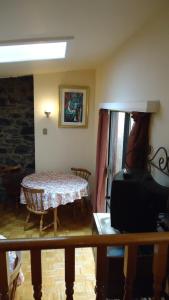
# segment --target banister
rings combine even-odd
[[[124,262],[125,286],[123,300],[130,300],[132,296],[132,284],[134,281],[136,266],[136,261],[137,247],[140,245],[150,245],[155,244],[154,251],[154,261],[153,265],[154,281],[154,300],[160,300],[160,295],[162,287],[162,282],[165,277],[168,257],[169,234],[166,232],[153,232],[151,233],[134,233],[126,234],[104,235],[100,236],[94,235],[63,237],[32,239],[0,240],[0,257],[3,262],[0,266],[0,273],[6,269],[6,261],[2,258],[5,257],[6,251],[27,250],[31,252],[31,268],[32,282],[34,293],[33,295],[35,300],[40,300],[42,296],[42,275],[41,254],[41,250],[56,249],[65,249],[65,291],[67,300],[73,300],[75,273],[75,248],[96,247],[97,249],[96,278],[96,285],[95,290],[96,296],[96,300],[105,300],[105,278],[107,261],[106,256],[107,250],[107,246],[125,246]],[[2,282],[0,282],[0,299],[5,300],[10,299],[8,295],[6,278],[2,277]],[[159,268],[160,270],[160,276],[159,273]]]
[[[72,246],[76,248],[85,247],[96,247],[100,245],[105,246],[120,246],[133,244],[138,245],[149,245],[158,243],[169,243],[169,232],[150,232],[148,233],[140,233],[120,234],[110,235],[94,236],[96,235],[90,236],[91,235],[85,236],[57,237],[53,238],[23,239],[12,239],[0,240],[0,250],[7,251],[16,250],[45,249],[43,250],[52,249],[60,249]]]

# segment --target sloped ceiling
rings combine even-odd
[[[0,18],[0,41],[9,40],[21,40],[23,39],[72,36],[75,38],[68,43],[67,56],[65,60],[39,62],[9,63],[0,65],[0,77],[7,76],[30,74],[36,73],[64,71],[81,69],[94,68],[111,54],[132,35],[147,22],[158,14],[163,9],[168,5],[168,0],[47,0],[8,0],[1,1]]]

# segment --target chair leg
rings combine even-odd
[[[84,209],[85,209],[86,212],[90,211],[89,210],[89,198],[87,197],[83,197],[83,201],[82,199],[83,203],[84,204],[82,204]]]
[[[76,200],[73,204],[73,217],[76,221],[77,217],[77,208],[78,210],[78,216],[79,214],[79,209],[81,214],[82,214],[83,210],[82,203],[83,199],[79,200],[80,199]]]
[[[24,229],[25,231],[26,229],[28,221],[29,223],[31,213],[29,211],[28,214],[26,218]]]
[[[84,213],[84,212],[88,213],[90,209],[89,208],[89,202],[90,200],[88,196],[82,198],[81,207],[81,212]]]
[[[40,236],[42,234],[43,228],[43,215],[41,215],[40,220]]]
[[[80,200],[79,199],[80,210],[83,215],[86,209],[85,197],[81,197],[83,198]]]

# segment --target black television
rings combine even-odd
[[[169,193],[169,188],[162,186],[155,181],[149,172],[147,172],[140,170],[136,170],[126,175],[122,170],[114,176],[112,183],[111,190],[110,208],[111,226],[120,231],[121,232],[152,232],[157,230],[157,221],[159,213],[167,211],[167,201]]]

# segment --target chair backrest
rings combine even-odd
[[[44,191],[43,189],[39,189],[29,188],[22,185],[22,187],[28,210],[29,210],[36,213],[42,213],[44,212],[43,197]]]
[[[74,174],[77,176],[79,176],[87,180],[88,182],[89,177],[91,174],[91,172],[86,169],[80,168],[78,168],[72,167],[71,170],[73,173]]]

